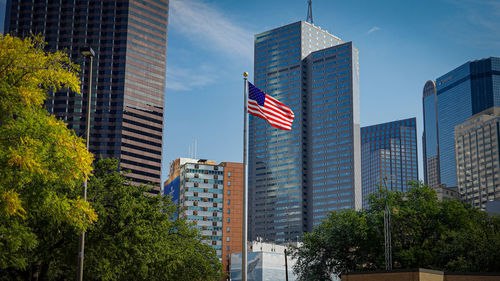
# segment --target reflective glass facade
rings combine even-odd
[[[362,180],[363,208],[368,207],[368,196],[377,190],[379,186],[394,191],[407,191],[408,187],[408,180],[418,181],[418,175],[417,147],[416,126],[416,118],[407,119],[375,125],[361,128],[362,170]]]
[[[256,86],[279,100],[291,108],[296,115],[291,131],[277,130],[258,117],[250,116],[249,123],[249,238],[255,240],[258,236],[269,241],[282,242],[296,239],[305,231],[312,229],[314,218],[313,190],[320,179],[314,180],[312,172],[315,167],[319,170],[325,167],[315,163],[313,158],[314,132],[313,126],[329,126],[331,134],[327,136],[317,136],[325,141],[316,142],[318,152],[316,157],[325,156],[326,144],[340,141],[351,150],[354,146],[355,119],[359,130],[358,81],[357,50],[349,43],[344,43],[340,39],[317,27],[305,22],[298,22],[255,35],[255,52],[254,69]],[[349,116],[341,120],[343,130],[333,133],[337,121],[338,115]],[[346,207],[354,207],[353,191],[345,191],[352,194]],[[349,184],[354,184],[353,171],[345,171],[353,174],[342,179],[349,178]],[[340,134],[351,134],[337,140],[332,137]],[[349,164],[352,168],[354,154],[350,151]],[[331,101],[326,108],[323,104],[325,97]],[[324,211],[333,206],[329,204],[323,206]],[[324,158],[323,163],[334,161]],[[330,200],[333,204],[337,205],[336,200]],[[353,98],[353,91],[358,95]],[[343,99],[335,100],[342,95]],[[326,78],[325,71],[330,75]],[[324,96],[328,91],[329,97]],[[328,118],[329,122],[322,122]]]
[[[120,1],[87,1],[83,0],[53,1],[10,0],[7,5],[6,32],[19,37],[29,36],[31,33],[44,35],[49,51],[61,50],[68,53],[73,62],[82,66],[82,95],[64,91],[52,93],[46,104],[48,111],[65,121],[79,136],[84,136],[86,129],[86,112],[87,104],[89,59],[85,59],[79,52],[82,46],[91,46],[95,52],[93,62],[92,85],[91,130],[90,149],[98,159],[111,157],[119,159],[121,167],[131,172],[126,175],[135,183],[156,183],[159,187],[154,191],[159,192],[165,82],[168,5],[168,0]]]
[[[473,115],[491,107],[500,105],[500,87],[499,83],[500,77],[500,58],[492,57],[491,58],[468,62],[446,74],[436,79],[436,107],[437,145],[431,139],[435,129],[432,121],[433,109],[430,96],[426,96],[424,90],[424,134],[425,138],[424,149],[424,162],[426,166],[426,182],[430,183],[429,163],[437,163],[439,172],[439,184],[445,184],[449,187],[457,187],[454,134],[455,126],[464,122]],[[433,159],[435,150],[438,154],[438,162]]]
[[[310,160],[308,170],[311,175],[308,185],[312,193],[308,199],[308,212],[312,214],[313,227],[321,223],[330,211],[351,208],[360,208],[361,198],[360,187],[361,180],[360,151],[359,99],[359,77],[358,50],[352,46],[352,42],[349,42],[314,52],[307,57],[309,80],[308,90],[309,92],[310,124],[308,137],[310,141],[308,149]]]
[[[439,161],[438,131],[437,114],[437,93],[435,81],[429,81],[424,85],[423,96],[423,103],[424,125],[425,130],[422,138],[423,144],[423,154],[424,180],[426,184],[432,187],[436,187],[440,184]]]
[[[469,63],[467,63],[436,80],[437,88],[437,106],[439,145],[439,150],[440,176],[441,184],[445,184],[449,187],[456,187],[456,172],[454,142],[454,126],[465,121],[468,117],[472,116],[472,110]]]

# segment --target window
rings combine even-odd
[[[230,199],[228,199],[227,202],[228,205],[230,205]]]
[[[228,172],[228,177],[231,177],[231,172]]]
[[[227,213],[230,214],[230,208],[228,208]]]
[[[227,237],[226,241],[229,242],[230,241],[230,237]]]
[[[228,226],[227,228],[227,232],[230,232],[230,228]]]
[[[230,195],[231,193],[230,189],[229,191],[228,189],[227,194]]]
[[[230,218],[227,218],[227,222],[229,223],[230,222]]]
[[[231,186],[231,182],[229,180],[228,182],[228,186]]]

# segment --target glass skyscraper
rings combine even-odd
[[[438,128],[437,119],[437,96],[436,83],[431,80],[425,84],[423,92],[423,102],[424,124],[424,128],[425,128],[422,139],[423,147],[423,155],[424,183],[434,188],[440,185],[439,158],[438,133],[437,126]]]
[[[44,35],[48,50],[53,51],[60,50],[66,52],[74,63],[82,65],[82,95],[77,95],[71,92],[63,91],[51,94],[46,105],[48,111],[65,121],[79,136],[84,136],[86,129],[86,105],[88,89],[88,60],[80,55],[79,51],[82,46],[91,46],[96,54],[93,61],[91,129],[90,150],[94,154],[96,159],[112,157],[120,160],[121,167],[131,172],[126,174],[134,183],[146,183],[151,182],[157,184],[156,193],[160,188],[160,174],[166,63],[168,0],[118,1],[76,0],[54,1],[8,0],[7,7],[5,32],[14,36],[25,37],[32,33]]]
[[[454,134],[455,126],[464,122],[471,116],[489,108],[500,105],[500,58],[492,57],[489,58],[468,62],[436,79],[436,93],[434,97],[427,86],[424,89],[423,107],[424,111],[424,162],[426,166],[425,177],[427,184],[434,182],[432,173],[439,172],[439,184],[445,184],[449,187],[457,187],[457,180],[455,154],[455,143]],[[435,170],[430,169],[433,163],[438,165]]]
[[[418,181],[418,175],[417,146],[416,127],[416,118],[410,118],[361,128],[362,176],[363,209],[368,207],[368,196],[380,187],[393,191],[408,191],[408,180]]]
[[[262,238],[269,241],[282,242],[296,239],[326,218],[327,211],[348,208],[361,208],[361,176],[359,122],[359,75],[358,52],[351,42],[345,42],[314,25],[301,21],[255,35],[255,58],[254,63],[255,85],[291,108],[296,116],[290,132],[276,129],[258,117],[250,116],[249,124],[249,239]]]

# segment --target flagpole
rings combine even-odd
[[[248,79],[247,81],[248,73],[244,72],[243,77],[244,75],[244,118],[243,151],[243,202],[242,235],[242,281],[247,281],[247,219],[248,197],[248,190],[247,167],[247,126],[248,112],[247,108],[248,86]]]

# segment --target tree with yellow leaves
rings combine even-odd
[[[77,196],[80,192],[83,179],[90,176],[93,157],[86,149],[84,141],[67,128],[64,122],[56,119],[45,110],[44,104],[49,92],[67,89],[76,93],[80,93],[80,82],[78,76],[79,67],[71,62],[67,55],[62,52],[51,53],[44,51],[45,42],[39,37],[26,38],[24,40],[8,35],[0,35],[0,272],[7,272],[11,270],[21,270],[29,272],[31,276],[39,276],[50,257],[51,248],[69,231],[73,231],[76,238],[79,231],[88,227],[97,220],[97,215],[88,203]]]

